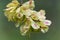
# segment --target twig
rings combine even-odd
[[[32,1],[32,0],[29,0],[31,5]]]
[[[21,6],[23,4],[23,0],[21,0]]]

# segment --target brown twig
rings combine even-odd
[[[23,4],[23,0],[21,0],[21,6]]]
[[[29,0],[31,5],[32,1],[32,0]]]

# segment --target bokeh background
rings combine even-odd
[[[46,13],[47,19],[48,19],[52,21],[52,25],[48,28],[50,28],[48,32],[44,34],[40,32],[34,33],[36,32],[31,33],[30,40],[60,40],[60,0],[35,0],[35,6],[36,4],[35,10],[37,10],[37,11],[41,9],[47,10],[46,11],[47,15]],[[12,1],[10,0],[0,0],[0,40],[26,40],[26,38],[21,36],[18,29],[15,27],[14,23],[10,22],[9,23],[7,19],[4,15],[4,13],[3,9],[7,8],[5,6],[10,2]],[[29,1],[27,0],[23,0],[23,2]],[[19,1],[20,3],[20,0]]]

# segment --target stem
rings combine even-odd
[[[27,36],[26,34],[26,40],[30,40],[30,32]]]
[[[31,5],[32,1],[32,0],[29,0]]]
[[[23,0],[21,0],[21,6],[23,4]]]
[[[31,30],[31,28],[26,36],[26,40],[30,40],[30,39],[31,35],[30,37]]]

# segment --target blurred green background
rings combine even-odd
[[[50,28],[48,32],[44,34],[40,32],[34,33],[36,32],[31,33],[31,35],[30,40],[60,40],[60,0],[35,0],[35,6],[36,4],[35,10],[37,10],[37,11],[41,9],[47,10],[46,11],[47,15],[46,13],[47,19],[50,19],[52,22],[52,26],[51,24]],[[18,29],[15,27],[14,23],[10,22],[9,23],[7,19],[4,15],[3,9],[7,8],[5,6],[10,2],[12,1],[10,0],[0,0],[0,40],[25,40],[26,38],[21,36]],[[29,1],[27,0],[23,0],[23,2]],[[20,0],[19,1],[20,3]]]

